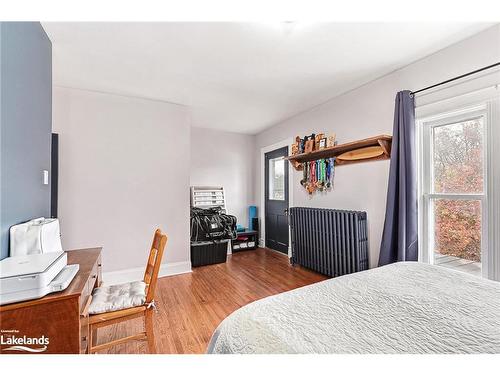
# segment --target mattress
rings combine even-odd
[[[416,262],[401,262],[366,271],[331,279],[260,300],[244,306],[227,317],[215,331],[207,349],[208,353],[444,353],[500,353],[500,283],[475,277],[458,271]]]

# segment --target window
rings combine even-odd
[[[285,201],[285,168],[285,162],[284,157],[277,157],[279,158],[269,159],[269,199],[276,200]]]
[[[419,164],[420,188],[421,260],[446,267],[452,268],[480,276],[482,275],[482,260],[487,250],[487,213],[488,209],[486,189],[486,164],[487,104],[450,113],[438,115],[417,122],[420,131]]]

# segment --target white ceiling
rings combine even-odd
[[[42,23],[53,44],[53,81],[55,85],[150,98],[188,105],[192,108],[193,126],[255,134],[269,126],[388,73],[487,28],[491,24],[479,23],[284,23]]]

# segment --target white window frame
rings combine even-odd
[[[268,160],[268,174],[269,172],[268,178],[269,200],[276,201],[284,201],[286,200],[285,193],[285,185],[288,181],[285,181],[285,176],[286,174],[284,172],[284,184],[283,189],[284,194],[283,199],[277,199],[273,197],[271,197],[271,194],[274,190],[274,185],[273,180],[271,174],[274,170],[274,168],[272,172],[271,167],[271,162],[282,161],[280,160],[285,160],[285,156],[279,156],[281,157],[273,158]]]
[[[432,118],[446,117],[452,114],[460,115],[460,109],[468,111],[475,107],[486,106],[487,117],[485,123],[485,132],[486,136],[485,151],[488,155],[484,160],[484,169],[486,173],[485,184],[486,204],[483,209],[487,208],[487,218],[484,222],[483,227],[487,232],[487,237],[483,237],[484,245],[487,249],[486,253],[482,255],[482,268],[483,276],[493,280],[500,281],[500,81],[497,73],[489,76],[487,81],[476,79],[477,83],[472,88],[465,85],[460,85],[447,88],[436,93],[432,92],[416,98],[417,155],[418,167],[419,209],[419,261],[427,261],[429,254],[424,250],[425,237],[424,230],[422,220],[425,207],[423,200],[423,181],[421,160],[423,144],[423,128],[422,123]]]
[[[452,112],[447,112],[417,120],[418,142],[419,202],[419,226],[420,232],[419,261],[434,264],[434,218],[432,214],[432,202],[437,199],[469,200],[474,201],[479,200],[481,204],[481,261],[483,277],[488,277],[488,191],[488,130],[489,126],[488,115],[488,103],[485,102],[475,106],[462,108]],[[433,180],[433,130],[439,127],[483,117],[483,170],[484,176],[482,193],[434,193]]]

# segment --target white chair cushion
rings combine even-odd
[[[139,306],[145,303],[146,295],[146,284],[141,281],[132,282],[116,285],[100,287],[95,289],[92,295],[93,298],[89,307],[89,314],[97,314],[125,309],[133,307]]]

